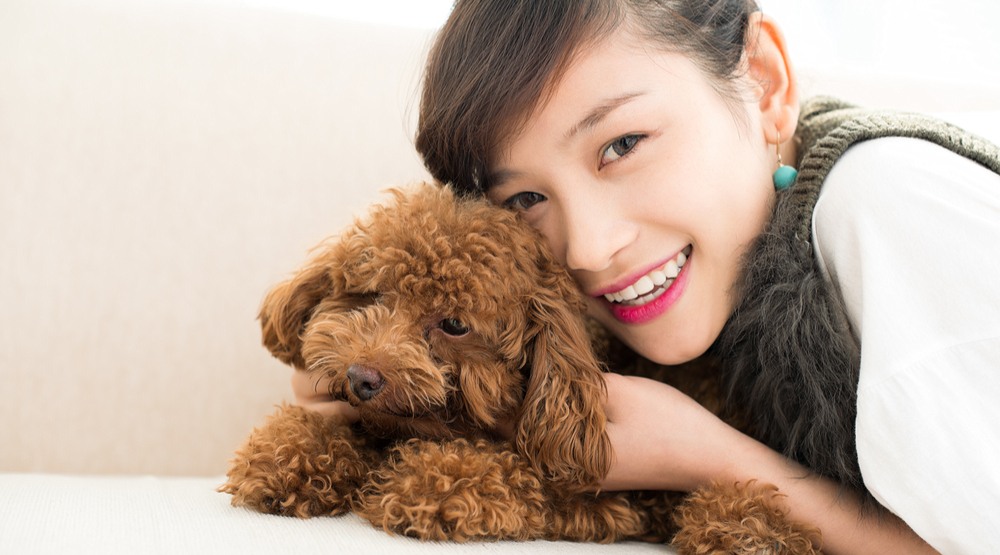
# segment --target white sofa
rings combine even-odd
[[[275,405],[290,398],[289,371],[261,348],[255,313],[266,290],[297,267],[320,240],[339,231],[385,188],[426,178],[412,146],[420,66],[432,35],[430,31],[357,23],[235,3],[173,0],[8,0],[0,3],[0,453],[0,553],[249,553],[256,552],[453,553],[561,552],[624,553],[663,552],[665,548],[632,543],[604,546],[547,543],[424,544],[380,533],[353,517],[304,521],[260,515],[228,506],[228,496],[216,492],[232,451]],[[888,105],[894,89],[858,89],[854,99]],[[965,119],[982,129],[1000,130],[998,112],[981,112]],[[851,80],[829,79],[832,92],[851,95]],[[997,90],[960,91],[988,105]],[[963,107],[929,103],[931,110],[958,110]],[[820,91],[824,79],[806,82]]]

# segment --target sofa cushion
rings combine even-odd
[[[264,514],[230,506],[230,496],[215,491],[224,478],[100,477],[33,474],[0,474],[0,553],[108,555],[146,553],[237,555],[292,553],[298,555],[348,553],[354,554],[437,555],[460,554],[554,554],[558,555],[672,553],[663,546],[631,542],[608,545],[542,541],[518,542],[431,543],[388,534],[353,515],[305,520]]]

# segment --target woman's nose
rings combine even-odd
[[[627,220],[613,204],[599,198],[587,199],[578,198],[564,208],[563,222],[565,229],[565,262],[570,270],[595,272],[603,270],[610,266],[616,254],[635,238],[636,227]]]

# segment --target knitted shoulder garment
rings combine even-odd
[[[884,137],[910,137],[931,141],[1000,173],[1000,148],[945,122],[919,115],[860,109],[830,98],[814,98],[804,104],[798,126],[799,153],[797,182],[790,188],[778,193],[773,215],[764,233],[748,251],[738,286],[739,302],[712,351],[725,361],[724,387],[729,408],[747,417],[751,434],[776,450],[849,487],[864,492],[855,443],[855,421],[861,346],[850,326],[843,304],[820,270],[813,249],[811,233],[812,213],[826,175],[844,152],[854,143]]]

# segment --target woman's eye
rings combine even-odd
[[[452,336],[461,336],[467,334],[470,330],[464,323],[457,319],[451,318],[442,319],[439,325],[440,329],[445,333]]]
[[[519,210],[526,210],[539,203],[545,200],[544,196],[538,193],[532,192],[522,192],[512,196],[503,202],[503,207]]]
[[[602,153],[601,157],[600,166],[617,161],[630,153],[644,136],[637,134],[631,134],[620,137],[607,146]]]

